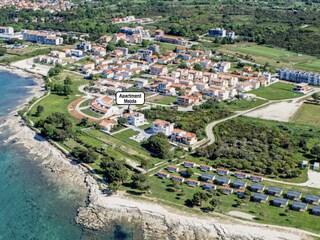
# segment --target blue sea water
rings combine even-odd
[[[27,150],[15,144],[8,144],[6,145],[0,145],[0,240],[62,240],[74,240],[81,239],[85,240],[116,239],[133,239],[130,233],[134,230],[116,223],[107,231],[91,231],[83,228],[74,222],[77,208],[85,205],[85,194],[69,191],[64,194],[62,188],[57,184],[53,184],[44,174],[41,169],[28,153]],[[28,94],[26,87],[31,86],[35,84],[32,80],[21,77],[8,72],[0,72],[0,123],[5,118],[7,114],[17,107]],[[0,143],[10,135],[10,131],[0,132]]]

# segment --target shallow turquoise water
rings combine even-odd
[[[56,185],[48,181],[46,177],[42,174],[41,169],[26,151],[16,145],[0,145],[0,240],[51,240],[62,239],[67,240],[86,239],[132,239],[130,232],[134,231],[127,227],[119,233],[116,229],[122,226],[115,224],[109,232],[103,232],[91,231],[83,229],[73,221],[76,214],[76,210],[79,206],[83,206],[85,202],[85,196],[80,194],[66,192],[66,194]],[[27,95],[27,91],[25,87],[34,85],[32,80],[19,77],[10,73],[0,72],[0,123],[6,115],[20,103]],[[10,135],[10,131],[0,133],[0,143]]]

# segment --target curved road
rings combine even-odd
[[[215,141],[215,137],[213,131],[213,127],[218,124],[225,121],[238,117],[238,116],[246,114],[260,108],[262,108],[268,105],[275,103],[288,101],[292,100],[291,101],[297,102],[307,97],[312,95],[313,93],[320,92],[320,89],[314,89],[314,90],[300,97],[296,98],[285,99],[277,100],[271,100],[266,103],[263,104],[245,111],[240,111],[236,112],[236,114],[226,118],[215,121],[210,123],[206,126],[205,130],[207,137],[210,141],[203,145],[203,146],[207,146],[213,144]]]

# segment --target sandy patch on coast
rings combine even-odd
[[[255,216],[253,215],[238,211],[231,211],[229,212],[228,213],[228,214],[233,216],[241,218],[250,220],[254,220],[255,218]]]
[[[274,103],[267,106],[245,114],[245,116],[270,120],[285,122],[289,122],[292,117],[297,111],[301,106],[301,103],[298,103],[294,101],[290,102],[284,102]]]
[[[29,71],[29,72],[46,76],[48,75],[48,72],[52,66],[49,65],[39,64],[34,63],[34,58],[28,58],[30,59],[26,59],[11,63],[11,66],[25,70]]]

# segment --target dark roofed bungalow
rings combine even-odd
[[[229,170],[222,168],[217,168],[216,170],[217,174],[224,176],[222,175],[228,175],[229,174]]]
[[[262,184],[254,183],[252,185],[251,183],[250,189],[251,191],[258,192],[263,192],[265,188],[266,187]]]
[[[219,185],[229,185],[231,181],[229,178],[222,177],[218,177],[216,180],[216,183]]]
[[[235,180],[232,185],[234,188],[246,188],[247,184],[247,182],[239,180]]]
[[[245,195],[245,190],[243,189],[237,189],[236,192],[237,195],[241,197],[244,197]]]
[[[208,174],[204,173],[201,175],[201,180],[206,182],[210,182],[209,181],[211,182],[214,181],[215,177],[216,176],[212,174]]]
[[[289,190],[288,190],[286,194],[286,198],[290,199],[291,200],[298,200],[300,199],[302,194],[301,192],[297,192]]]
[[[159,178],[166,179],[170,177],[170,174],[165,172],[158,172],[157,175]]]
[[[320,197],[313,195],[308,194],[308,196],[307,194],[304,200],[306,203],[317,204],[320,202]]]
[[[281,188],[279,188],[271,186],[268,188],[268,194],[274,196],[278,196],[282,195],[283,191],[283,189]]]
[[[307,210],[308,206],[308,204],[296,201],[293,201],[292,206],[291,206],[293,210],[299,211],[302,212]]]
[[[225,195],[229,195],[233,193],[233,189],[228,187],[220,187],[220,188]]]
[[[314,205],[312,209],[312,214],[315,215],[320,216],[320,206]]]
[[[259,202],[264,203],[268,201],[269,196],[265,194],[257,193],[255,193],[253,197],[253,199],[255,202]]]
[[[179,167],[171,165],[168,165],[166,169],[171,172],[179,172]]]
[[[179,183],[183,183],[185,179],[183,177],[177,176],[173,176],[172,175],[171,180],[181,182]]]
[[[275,197],[273,200],[273,205],[279,207],[286,207],[288,204],[289,200],[284,198]]]
[[[248,178],[248,174],[247,173],[239,172],[235,172],[234,175],[236,178],[245,179],[243,178]]]
[[[251,175],[250,178],[252,181],[259,182],[263,181],[263,177],[261,176],[255,175]]]
[[[193,162],[188,161],[184,161],[182,164],[185,166],[183,167],[190,168],[194,168],[196,164]]]
[[[203,185],[203,189],[204,189],[211,190],[209,189],[216,190],[217,188],[218,187],[214,184],[208,183],[204,183]]]
[[[200,185],[200,183],[201,182],[190,179],[188,179],[187,182],[188,185],[194,187],[196,187]]]
[[[212,170],[212,166],[202,164],[198,167],[203,171],[211,171]]]

